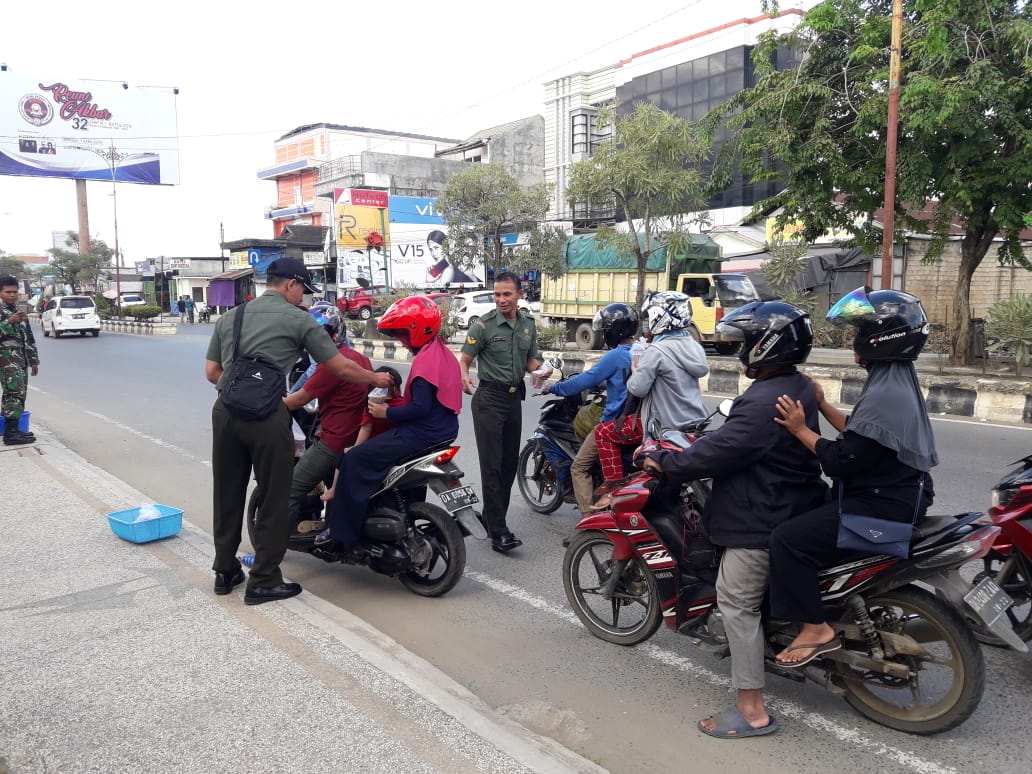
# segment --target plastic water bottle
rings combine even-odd
[[[245,566],[249,568],[252,567],[255,560],[255,553],[249,553],[239,557],[239,560],[243,566]]]

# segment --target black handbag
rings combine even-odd
[[[844,550],[876,554],[883,554],[907,560],[910,553],[910,544],[922,497],[926,478],[921,475],[914,513],[910,522],[901,522],[864,515],[843,512],[842,507],[844,484],[839,482],[839,499],[840,521],[837,539],[837,547]]]
[[[236,418],[247,421],[259,421],[272,416],[282,403],[286,385],[284,373],[276,364],[261,355],[239,354],[239,348],[244,312],[248,304],[244,303],[236,312],[234,323],[233,361],[220,394],[220,399],[227,410]]]

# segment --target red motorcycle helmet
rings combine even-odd
[[[418,349],[438,335],[441,325],[441,309],[430,299],[420,294],[399,299],[390,306],[379,321],[377,328],[380,333],[388,336],[406,338],[413,349]]]

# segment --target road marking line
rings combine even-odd
[[[830,734],[839,740],[855,748],[863,748],[871,754],[883,756],[897,764],[920,774],[957,774],[956,769],[925,759],[915,754],[869,738],[857,729],[844,727],[817,713],[812,712],[793,702],[773,698],[768,695],[765,699],[766,703],[778,714],[800,721],[814,730]],[[581,623],[574,613],[537,596],[520,587],[481,572],[471,570],[467,567],[464,576],[493,590],[579,627]],[[646,643],[639,646],[639,650],[660,663],[672,667],[719,688],[732,688],[730,679],[695,663],[687,658],[653,644]]]

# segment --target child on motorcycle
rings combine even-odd
[[[462,379],[458,361],[439,336],[441,321],[440,308],[426,296],[411,296],[400,299],[390,306],[377,325],[381,333],[395,338],[415,354],[405,388],[403,405],[390,407],[385,403],[368,402],[367,411],[373,418],[390,420],[396,426],[343,454],[338,462],[338,476],[341,484],[327,511],[328,528],[315,537],[316,546],[336,542],[345,547],[351,546],[361,537],[369,500],[380,487],[387,472],[400,460],[419,451],[451,441],[458,435],[458,416],[462,408]]]

